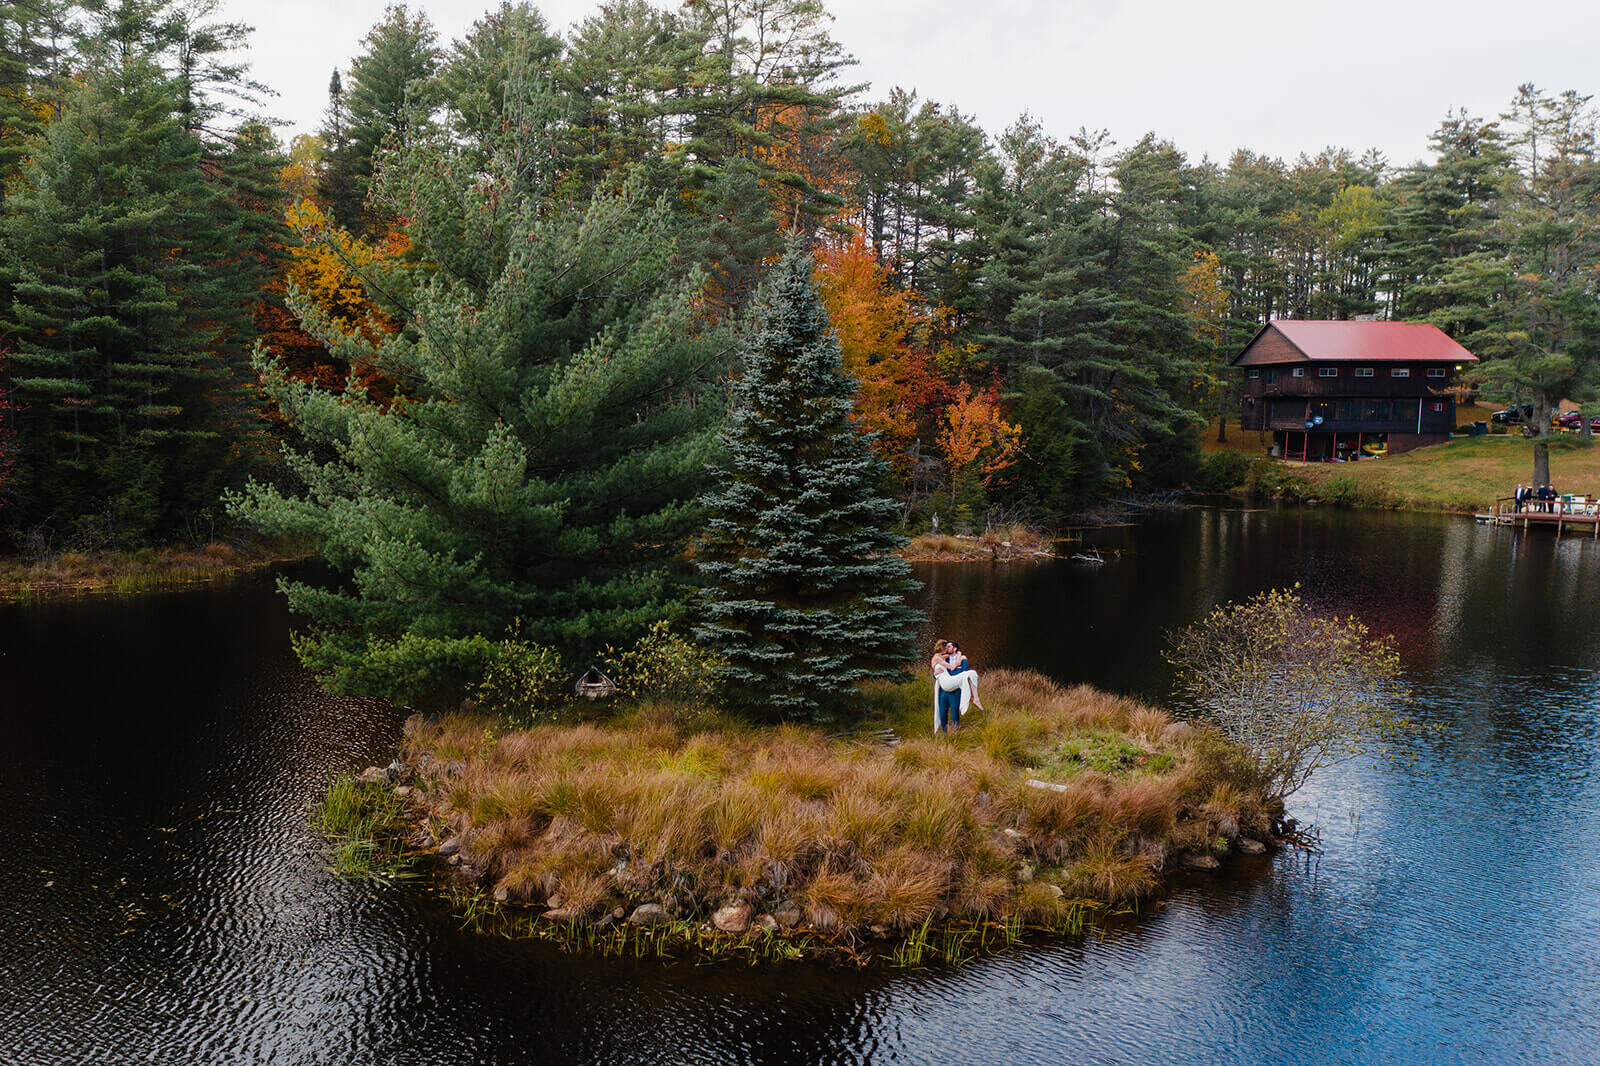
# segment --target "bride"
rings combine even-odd
[[[960,715],[966,715],[971,705],[983,710],[983,705],[977,694],[978,676],[960,650],[959,645],[953,641],[945,641],[937,645],[931,663],[938,687],[945,692],[960,692]],[[959,715],[954,721],[959,724]]]

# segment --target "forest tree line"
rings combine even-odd
[[[280,447],[296,421],[355,402],[383,414],[415,400],[405,353],[425,328],[418,309],[447,282],[489,290],[500,261],[458,194],[499,173],[535,205],[521,224],[586,239],[573,219],[631,212],[648,222],[625,232],[655,273],[637,278],[642,302],[668,290],[693,293],[679,327],[695,342],[663,360],[661,387],[681,390],[714,423],[744,313],[765,270],[793,239],[813,250],[817,283],[857,387],[856,418],[890,467],[903,522],[979,527],[999,517],[1047,522],[1114,494],[1185,484],[1199,466],[1197,426],[1236,407],[1227,361],[1269,317],[1432,320],[1480,357],[1490,393],[1538,404],[1593,399],[1600,384],[1600,161],[1589,97],[1520,86],[1500,116],[1449,113],[1430,137],[1430,160],[1407,166],[1337,147],[1288,162],[1240,149],[1225,161],[1195,160],[1153,133],[1127,145],[1089,128],[1058,142],[1030,115],[994,133],[950,103],[860,85],[817,0],[688,0],[674,11],[618,0],[563,32],[526,3],[499,6],[456,42],[443,42],[422,12],[392,6],[331,77],[320,130],[282,143],[269,96],[243,63],[249,28],[217,19],[214,0],[0,3],[0,539],[12,551],[122,547],[216,536],[226,494],[250,482],[306,484],[313,475]],[[272,403],[268,378],[302,389],[295,404]],[[556,329],[540,343],[576,343]]]

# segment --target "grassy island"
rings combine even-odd
[[[710,717],[686,720],[665,706],[643,706],[616,720],[500,729],[468,713],[409,722],[400,761],[386,782],[369,770],[373,799],[389,806],[398,795],[416,847],[443,857],[466,888],[466,908],[520,934],[624,950],[644,936],[767,955],[801,951],[906,961],[977,934],[1077,930],[1088,915],[1137,902],[1177,868],[1212,868],[1230,852],[1262,853],[1282,807],[1268,803],[1248,761],[1212,731],[1176,721],[1160,710],[1084,687],[1064,688],[1035,673],[996,671],[984,679],[985,706],[953,737],[929,736],[930,698],[921,681],[870,689],[877,716],[847,736],[794,725],[761,727]]]
[[[1046,533],[1021,525],[986,530],[982,535],[925,534],[915,537],[901,552],[902,557],[914,562],[987,561],[1007,561],[1053,557],[1052,542]]]
[[[285,538],[273,542],[247,541],[243,543],[210,542],[201,546],[163,546],[111,552],[63,552],[34,557],[0,556],[0,599],[16,599],[84,593],[131,594],[216,580],[277,563],[309,557],[313,552],[309,545]]]

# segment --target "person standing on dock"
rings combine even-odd
[[[1519,483],[1515,488],[1513,497],[1514,505],[1514,513],[1521,513],[1525,505],[1527,494],[1527,488],[1523,485]]]

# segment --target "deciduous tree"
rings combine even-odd
[[[1280,799],[1299,789],[1317,769],[1357,753],[1362,744],[1397,733],[1409,725],[1398,711],[1407,694],[1392,637],[1375,638],[1358,618],[1327,615],[1310,609],[1294,590],[1270,590],[1241,603],[1225,605],[1173,637],[1164,655],[1175,670],[1175,687],[1254,760],[1268,795]]]

